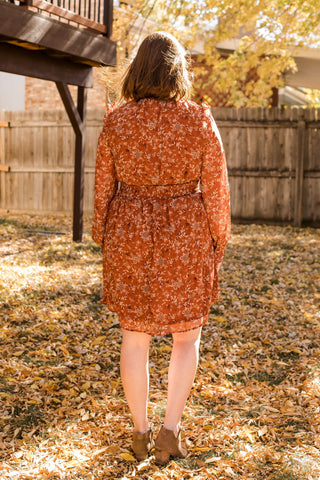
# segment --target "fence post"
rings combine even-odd
[[[295,180],[294,213],[294,226],[301,227],[302,221],[303,192],[304,166],[305,149],[306,139],[306,122],[303,120],[298,120],[297,137],[298,145],[298,149],[296,158],[295,171]]]

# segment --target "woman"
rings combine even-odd
[[[122,329],[122,338],[120,368],[123,386],[134,424],[132,448],[138,460],[146,459],[153,445],[153,433],[147,418],[148,384],[148,353],[151,336],[172,334],[173,344],[169,367],[167,405],[164,423],[155,441],[155,455],[157,463],[166,464],[171,456],[183,457],[187,456],[187,448],[180,435],[180,421],[194,378],[197,366],[201,329],[208,319],[210,305],[218,300],[218,273],[230,231],[229,193],[226,164],[220,137],[208,107],[195,104],[187,99],[190,87],[184,50],[175,38],[167,33],[159,32],[148,36],[142,43],[124,78],[121,97],[127,102],[119,106],[112,105],[105,114],[104,125],[98,141],[95,183],[95,201],[92,237],[103,249],[103,300],[110,310],[117,313]]]

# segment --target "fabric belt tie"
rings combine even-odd
[[[199,180],[195,180],[187,183],[167,185],[136,185],[128,184],[121,182],[118,188],[117,196],[125,198],[155,198],[159,199],[172,198],[184,196],[197,193],[200,193]]]

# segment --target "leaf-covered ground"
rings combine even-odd
[[[90,222],[86,220],[84,240],[81,244],[71,242],[71,218],[3,215],[0,219],[0,264],[1,344],[0,367],[0,478],[4,480],[51,479],[97,480],[110,479],[164,479],[313,480],[320,478],[320,347],[319,288],[320,230],[235,224],[221,274],[222,299],[212,310],[209,322],[203,330],[200,365],[183,420],[183,428],[190,445],[190,454],[187,459],[174,461],[162,468],[155,466],[153,458],[137,463],[130,452],[131,422],[119,378],[119,357],[120,331],[116,318],[100,303],[101,281],[101,251],[90,239]],[[171,346],[171,336],[153,339],[150,355],[151,372],[150,417],[157,432],[165,411],[166,375]]]

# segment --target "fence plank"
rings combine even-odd
[[[295,193],[294,216],[294,226],[300,227],[302,223],[302,212],[303,190],[304,164],[305,153],[306,135],[306,123],[302,120],[298,120],[298,130],[297,134],[298,142],[298,150],[296,158],[296,162],[295,171],[296,171],[295,178]]]

